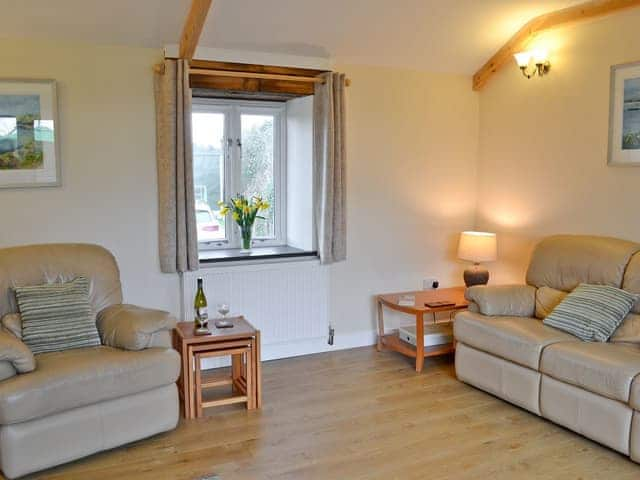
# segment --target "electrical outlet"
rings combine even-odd
[[[428,277],[423,279],[423,290],[428,290],[435,289],[439,287],[439,281],[434,277]]]

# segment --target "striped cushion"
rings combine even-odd
[[[34,286],[15,287],[15,292],[19,310],[22,318],[22,340],[31,349],[34,354],[100,345],[100,339],[96,324],[95,315],[92,311],[89,301],[89,279],[82,277],[78,277],[68,283],[53,283]]]
[[[585,341],[594,341],[607,342],[611,336],[629,312],[636,301],[636,295],[614,287],[603,285],[580,284],[559,303],[549,315],[543,320],[544,324],[567,332]]]

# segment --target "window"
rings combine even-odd
[[[192,118],[194,182],[199,250],[240,248],[240,233],[230,216],[222,217],[219,212],[218,202],[228,200],[237,194],[243,194],[249,197],[260,196],[272,206],[262,214],[266,219],[257,219],[254,228],[254,247],[285,245],[285,158],[285,107],[282,103],[194,98]]]

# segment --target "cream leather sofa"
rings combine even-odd
[[[526,277],[527,285],[473,287],[467,290],[467,298],[472,301],[470,311],[457,315],[454,326],[454,334],[458,342],[455,363],[457,375],[459,379],[614,449],[640,463],[640,301],[617,330],[609,343],[587,343],[561,331],[543,325],[542,320],[578,283],[606,284],[640,294],[640,244],[610,238],[577,236],[555,236],[544,240],[535,247]]]
[[[102,247],[80,244],[55,244],[0,249],[0,315],[3,325],[0,338],[0,467],[6,477],[13,478],[172,429],[177,425],[179,410],[176,382],[180,367],[179,355],[171,347],[171,331],[176,321],[166,312],[123,305],[118,266],[112,255]],[[98,317],[97,323],[103,346],[35,355],[35,370],[28,373],[17,373],[34,361],[30,352],[19,339],[21,335],[20,322],[11,286],[33,285],[51,281],[69,281],[78,276],[90,278],[90,301]]]

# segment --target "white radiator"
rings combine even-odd
[[[318,261],[295,262],[251,265],[217,266],[183,274],[182,282],[183,320],[193,321],[193,305],[197,278],[202,276],[208,304],[210,323],[218,316],[216,309],[218,303],[229,303],[231,315],[242,315],[261,332],[263,360],[288,357],[327,350],[329,285],[327,269],[320,266]],[[209,360],[203,368],[212,368],[229,363]]]

